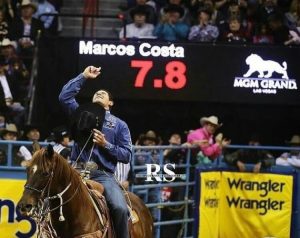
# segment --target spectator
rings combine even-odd
[[[44,30],[45,28],[45,33],[47,33],[51,35],[56,35],[57,33],[58,22],[57,21],[57,17],[52,15],[53,16],[42,16],[42,14],[57,14],[57,12],[55,8],[51,3],[46,0],[38,0],[38,6],[37,10],[33,16],[34,17],[37,19],[41,20],[43,22]]]
[[[69,148],[70,138],[69,132],[67,130],[64,126],[60,126],[53,129],[53,133],[55,145],[53,147],[54,151],[61,155],[66,159],[69,160],[71,153],[71,149]]]
[[[1,56],[2,54],[1,64],[3,67],[4,73],[12,89],[12,95],[15,101],[17,101],[23,104],[27,96],[29,87],[29,73],[26,68],[23,62],[17,55],[15,49],[15,44],[8,39],[4,39],[2,42],[1,49]]]
[[[258,3],[254,0],[255,1],[251,1],[247,2],[247,7],[245,11],[245,19],[243,23],[247,40],[251,42],[253,39],[254,34],[257,33],[257,34],[260,32],[256,32],[256,26],[259,25],[260,27],[261,23],[258,23],[257,15]]]
[[[2,65],[0,67],[0,99],[1,97],[0,107],[2,110],[7,112],[8,117],[10,117],[16,124],[20,124],[23,123],[24,119],[25,108],[21,105],[21,103],[15,100],[15,99],[18,94],[17,87],[18,89],[19,85],[14,83],[14,81],[9,78],[6,73],[7,68],[2,61]],[[2,41],[1,52],[5,52],[7,47],[12,48],[8,39],[6,39]]]
[[[257,27],[257,32],[253,37],[253,43],[258,44],[272,44],[273,42],[273,37],[270,33],[270,31],[267,25],[262,23]]]
[[[139,165],[154,164],[160,164],[159,161],[159,151],[154,149],[143,149],[141,150],[136,152],[136,154],[142,154],[137,156],[136,155],[136,160],[134,161],[135,165]],[[150,130],[143,134],[141,135],[138,141],[139,141],[139,145],[146,146],[154,146],[159,144],[159,138],[154,131]],[[143,199],[145,203],[156,203],[160,201],[160,190],[159,186],[154,188],[150,188],[148,191],[148,197],[147,195],[143,193],[138,195]],[[159,212],[157,208],[152,208],[151,211],[154,220],[156,221],[160,218],[158,216],[158,212]],[[146,177],[141,179],[137,179],[136,182],[139,184],[151,183],[149,182],[145,182]],[[145,170],[143,171],[138,171],[137,174],[145,174]],[[156,181],[154,178],[152,183]]]
[[[229,31],[225,32],[225,33],[223,36],[223,40],[227,42],[234,43],[246,43],[246,35],[244,31],[241,26],[241,23],[239,18],[234,16],[229,19]]]
[[[166,149],[163,154],[165,163],[174,163],[177,165],[183,165],[185,164],[186,156],[186,150],[182,149]],[[169,145],[172,146],[178,146],[185,145],[187,144],[182,144],[182,142],[180,134],[175,133],[171,135],[169,139]],[[184,174],[185,172],[185,168],[177,168],[179,169],[175,169],[176,174]]]
[[[300,167],[300,149],[298,150],[291,150],[290,152],[286,152],[280,155],[276,160],[276,165],[289,166]],[[293,135],[291,139],[292,140],[285,142],[291,147],[300,147],[300,135]]]
[[[26,125],[24,131],[24,135],[23,133],[24,138],[22,138],[26,141],[37,142],[40,140],[40,131],[39,126],[35,125]],[[33,149],[32,145],[27,145],[29,146],[21,146],[19,150],[19,151],[22,156],[24,160],[23,166],[25,166],[27,162],[31,160],[32,158]]]
[[[300,31],[300,4],[299,0],[293,0],[290,7],[289,11],[286,13],[285,14],[285,20],[286,24],[290,30],[291,30],[295,31],[299,33]]]
[[[36,44],[36,42],[39,32],[43,30],[43,25],[41,21],[37,19],[33,18],[33,14],[38,10],[36,5],[30,2],[30,0],[23,0],[21,6],[21,17],[15,19],[10,27],[9,33],[10,39],[18,42],[18,45],[21,56],[28,60],[24,61],[28,69],[31,69],[31,63],[33,55],[33,48]]]
[[[3,140],[10,141],[17,141],[19,133],[18,134],[18,130],[15,124],[6,124],[6,128],[1,132],[1,138],[2,136]],[[23,159],[20,153],[19,152],[18,147],[14,146],[12,148],[12,165],[15,166],[21,166],[22,159]],[[5,144],[4,146],[1,150],[5,152],[5,154],[9,154],[7,150],[8,148]]]
[[[17,128],[15,124],[6,124],[5,130],[4,128],[1,132],[1,136],[3,140],[9,140],[16,141],[18,137],[18,132]]]
[[[232,17],[236,17],[242,19],[243,19],[243,14],[240,9],[239,4],[237,0],[230,0],[228,3],[228,9],[226,17],[228,19]]]
[[[186,168],[176,168],[178,166],[185,165],[186,161],[186,155],[185,150],[179,149],[173,149],[171,150],[164,150],[164,164],[169,163],[174,163],[176,167],[175,168],[175,174],[179,175],[180,174],[186,174]],[[180,201],[184,200],[185,192],[185,187],[180,186],[178,187],[172,187],[164,186],[161,191],[161,202],[173,202]],[[184,205],[180,205],[176,206],[170,206],[172,207],[167,206],[162,208],[161,220],[178,220],[183,217],[184,209]],[[183,224],[172,224],[174,225],[162,226],[161,229],[161,237],[180,237],[180,231]],[[181,146],[181,136],[176,133],[171,135],[169,141],[169,145],[177,146]],[[175,179],[175,182],[185,182],[187,177],[183,177],[179,177]]]
[[[152,24],[155,25],[157,21],[157,16],[154,8],[151,6],[147,4],[147,0],[136,0],[136,6],[134,7],[129,9],[125,14],[125,18],[128,24],[133,22],[134,19],[133,19],[131,15],[131,11],[137,7],[138,7],[142,6],[145,10],[147,13],[147,22]]]
[[[242,172],[246,171],[246,167],[245,164],[254,164],[253,170],[254,174],[260,172],[261,168],[266,168],[271,167],[274,163],[274,159],[272,155],[268,152],[264,150],[256,149],[240,149],[240,150],[225,156],[225,160],[228,164],[237,166],[237,167],[241,173]],[[248,143],[249,146],[260,146],[260,142],[257,136],[255,134],[250,140]]]
[[[146,23],[148,14],[146,8],[145,10],[145,6],[137,6],[137,7],[131,10],[130,14],[132,19],[133,19],[133,23],[127,24],[126,27],[126,34],[125,38],[152,38],[154,37],[153,32],[154,28],[153,24]],[[120,39],[124,38],[124,28],[122,28],[119,35]]]
[[[184,12],[184,11],[180,6],[176,5],[169,5],[165,10],[166,14],[162,17],[161,21],[156,27],[154,31],[154,35],[156,35],[159,39],[163,40],[172,41],[181,40],[185,40],[187,37],[189,29],[188,25],[179,21],[179,19],[183,16]]]
[[[280,13],[280,11],[277,6],[277,1],[275,0],[263,0],[261,7],[258,10],[258,22],[262,23],[266,23],[268,22],[268,18],[274,14],[276,14]]]
[[[178,21],[186,24],[189,25],[191,24],[191,16],[187,7],[184,5],[182,0],[171,0],[167,1],[169,2],[166,6],[166,7],[161,9],[160,14],[160,18],[164,18],[164,15],[167,13],[166,8],[167,10],[169,6],[174,5],[181,7],[183,9],[183,13],[178,20]]]
[[[231,1],[225,0],[216,0],[215,3],[216,9],[218,9],[221,13],[224,16],[228,16],[226,15],[228,11],[229,3]]]
[[[217,26],[219,28],[223,28],[225,24],[225,18],[221,13],[215,6],[215,2],[211,0],[204,0],[203,3],[203,7],[208,9],[211,13],[210,22],[211,24]],[[198,9],[200,9],[199,7]]]
[[[4,108],[8,114],[7,116],[15,123],[19,125],[24,124],[25,109],[22,105],[27,94],[28,90],[28,73],[24,65],[21,60],[17,57],[13,42],[8,39],[4,39],[1,43],[1,58],[0,62],[1,80],[2,89],[0,94],[5,98],[6,102]]]
[[[132,175],[133,171],[131,169],[131,165],[130,163],[126,164],[118,162],[116,168],[115,172],[114,174],[117,180],[122,186],[124,189],[128,190],[129,186],[129,183],[132,178]]]
[[[283,44],[287,43],[288,40],[289,42],[289,30],[287,26],[285,24],[284,26],[283,18],[281,14],[272,14],[268,19],[268,25],[271,30],[271,34],[273,38],[274,44]]]
[[[192,41],[209,42],[215,41],[217,38],[219,34],[218,28],[210,23],[211,15],[211,13],[209,9],[205,8],[201,8],[199,11],[198,19],[199,23],[198,25],[192,27],[189,34],[188,39]]]
[[[213,135],[215,134],[216,130],[222,126],[222,124],[219,124],[218,119],[216,116],[212,116],[208,117],[201,117],[200,122],[202,126],[203,127],[196,130],[195,130],[188,134],[187,141],[193,145],[198,145],[202,152],[204,156],[208,157],[211,161],[215,159],[219,156],[221,155],[222,149],[230,143],[230,140],[223,138],[223,134],[219,134],[215,137],[216,142],[214,142]]]
[[[3,10],[0,10],[0,41],[1,41],[5,38],[7,38],[8,34],[8,24],[5,18],[5,14]]]

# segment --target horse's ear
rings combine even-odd
[[[32,145],[33,149],[33,153],[34,153],[41,149],[41,147],[37,141],[34,141]]]
[[[53,148],[51,144],[48,144],[47,149],[46,147],[45,153],[47,158],[50,159],[53,157],[54,152]]]

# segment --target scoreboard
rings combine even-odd
[[[129,41],[87,40],[77,40],[76,45],[78,60],[78,72],[82,72],[87,65],[102,66],[101,75],[98,80],[88,81],[80,94],[89,98],[96,91],[101,88],[109,89],[118,99],[143,99],[160,100],[214,102],[233,103],[264,103],[287,104],[298,104],[300,97],[299,90],[300,68],[296,57],[300,55],[300,48],[296,47],[262,46],[221,45],[186,43],[166,43],[150,41]]]

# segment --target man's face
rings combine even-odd
[[[237,20],[232,20],[231,22],[230,20],[229,27],[232,32],[236,32],[240,30],[240,22]]]
[[[109,110],[110,107],[113,106],[113,101],[110,100],[109,95],[105,90],[100,90],[98,91],[94,94],[92,102],[94,103],[98,103],[103,106],[106,110]]]
[[[170,22],[174,24],[178,22],[180,18],[180,14],[177,12],[169,12],[168,14],[167,12]]]
[[[145,139],[143,142],[143,145],[146,146],[152,146],[156,145],[156,142],[153,140],[149,139]]]
[[[27,134],[28,141],[29,140],[34,141],[38,141],[40,138],[40,133],[37,129],[34,129],[30,130]]]
[[[207,13],[203,12],[200,12],[199,17],[199,21],[205,23],[207,23],[208,22],[210,17]]]
[[[11,140],[16,141],[17,139],[17,134],[13,132],[7,132],[3,135],[3,139],[6,140]]]
[[[211,123],[206,123],[204,127],[205,127],[208,133],[212,135],[216,132],[217,128],[217,126]]]
[[[68,147],[70,142],[70,140],[69,136],[64,136],[62,141],[61,142],[62,145],[66,147]]]
[[[146,21],[146,16],[142,14],[135,14],[134,17],[134,23],[138,26],[142,26]]]
[[[170,138],[169,143],[172,145],[180,145],[181,143],[181,136],[178,134],[173,134]]]
[[[14,54],[14,50],[13,46],[5,46],[1,48],[1,52],[3,56],[4,54],[4,57],[9,57],[13,55]]]
[[[22,7],[21,12],[22,17],[32,17],[33,13],[34,13],[34,9],[30,6],[24,6],[26,7]]]

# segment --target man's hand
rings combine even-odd
[[[194,145],[203,146],[209,146],[209,144],[208,140],[202,139],[204,140],[195,140],[191,143]]]
[[[216,137],[215,136],[215,140],[217,143],[221,143],[223,139],[223,134],[222,133],[218,133]]]
[[[101,67],[97,67],[99,68],[92,66],[88,66],[88,68],[87,66],[83,72],[83,74],[84,78],[89,79],[94,79],[98,76],[99,76],[101,72],[100,73]]]
[[[239,161],[237,161],[237,166],[240,172],[245,172],[246,170],[245,164],[243,162]]]
[[[225,147],[231,143],[231,140],[225,138],[225,139],[222,140],[222,147]]]
[[[93,129],[94,134],[93,137],[93,142],[99,146],[103,147],[105,146],[107,142],[105,138],[105,135],[103,133],[96,129]]]
[[[261,168],[262,162],[260,162],[256,164],[255,165],[253,169],[254,174],[255,173],[259,173]]]

